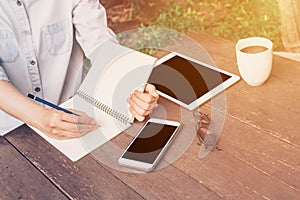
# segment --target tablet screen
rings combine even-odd
[[[231,76],[211,68],[184,58],[177,55],[165,61],[154,68],[149,79],[149,83],[153,84],[159,91],[184,103],[188,105],[201,97],[230,78]]]

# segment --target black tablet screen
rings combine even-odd
[[[225,81],[230,78],[230,76],[202,65],[185,59],[176,55],[170,59],[161,64],[154,68],[149,79],[149,83],[153,84],[160,91],[188,105]]]

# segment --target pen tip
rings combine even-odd
[[[26,95],[30,98],[34,99],[34,95],[30,94]]]

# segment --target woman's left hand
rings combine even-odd
[[[129,110],[138,121],[143,121],[147,115],[149,115],[152,109],[156,107],[157,107],[157,102],[159,98],[159,94],[158,94],[156,89],[154,85],[151,84],[147,84],[145,88],[144,92],[143,92],[136,90],[130,97],[128,101],[130,106]]]

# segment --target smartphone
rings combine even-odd
[[[159,119],[155,119],[153,118],[148,120],[142,128],[123,153],[119,159],[119,164],[123,166],[145,171],[149,171],[153,170],[166,151],[171,142],[174,137],[180,126],[179,122],[167,120]]]

